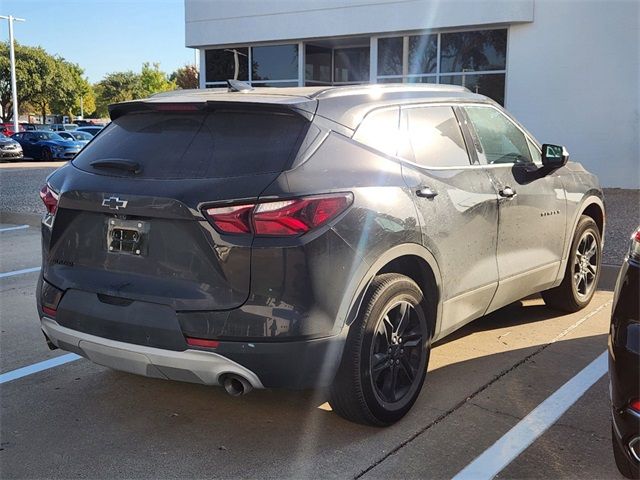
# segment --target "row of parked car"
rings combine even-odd
[[[90,125],[80,126],[76,124],[58,124],[48,125],[20,124],[24,131],[14,133],[9,136],[4,133],[0,133],[0,160],[20,160],[27,158],[44,161],[65,160],[70,160],[104,127],[100,125]]]

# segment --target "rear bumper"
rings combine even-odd
[[[255,388],[264,388],[262,382],[254,372],[223,356],[216,353],[196,350],[174,351],[149,347],[116,341],[88,334],[60,326],[56,321],[45,317],[41,321],[42,329],[53,344],[62,349],[76,353],[100,365],[144,376],[211,385],[221,385],[221,378],[226,374],[235,374],[245,378]]]
[[[42,329],[50,341],[57,347],[80,355],[98,364],[143,376],[211,385],[221,385],[224,375],[235,374],[244,378],[255,388],[290,388],[297,389],[326,387],[331,384],[340,363],[345,343],[347,327],[340,335],[310,340],[274,342],[220,342],[215,351],[195,347],[180,351],[152,347],[108,339],[62,326],[48,317],[42,317],[41,322]]]
[[[636,466],[640,466],[640,414],[631,409],[627,409],[620,411],[613,409],[612,414],[614,430],[614,441],[618,443],[627,458]]]
[[[53,153],[53,155],[52,155],[54,159],[65,160],[71,160],[80,152],[78,151],[76,152],[71,152]]]

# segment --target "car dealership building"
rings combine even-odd
[[[368,83],[445,83],[462,85],[475,92],[490,96],[511,111],[541,142],[564,144],[573,158],[598,175],[604,187],[640,188],[640,2],[634,0],[231,0],[185,0],[186,45],[200,51],[201,88],[224,87],[226,78],[236,78],[256,86],[342,85]]]

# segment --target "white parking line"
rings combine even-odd
[[[607,352],[605,351],[586,367],[539,405],[495,443],[455,476],[452,480],[476,480],[491,479],[500,472],[516,458],[547,430],[593,385],[607,372]]]
[[[1,374],[0,375],[0,384],[1,384],[27,376],[36,373],[83,358],[75,353],[70,353],[64,355],[14,370]]]
[[[34,268],[30,268],[13,271],[0,273],[0,278],[4,278],[13,276],[18,275],[30,273],[39,271],[42,267],[32,267]]]
[[[29,225],[18,225],[20,226],[8,227],[4,228],[0,228],[0,233],[9,231],[20,230],[29,228]]]

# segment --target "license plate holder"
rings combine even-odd
[[[126,220],[115,218],[109,218],[107,224],[107,234],[106,243],[108,252],[116,254],[127,254],[135,256],[146,256],[148,249],[148,243],[149,223],[137,220]]]

